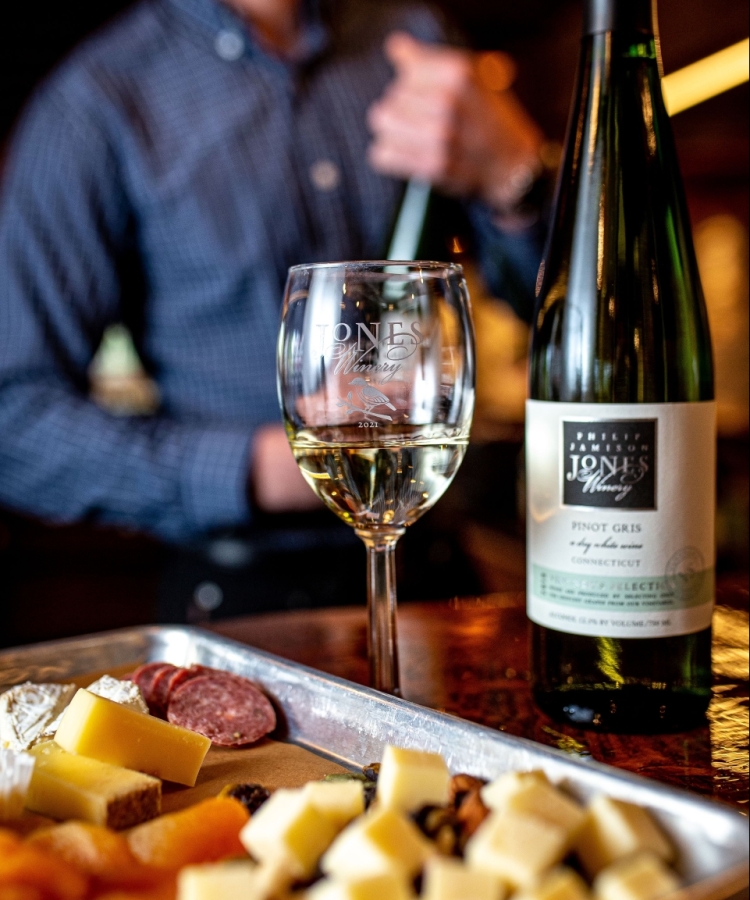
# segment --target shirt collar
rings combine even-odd
[[[232,31],[242,35],[246,41],[247,51],[252,55],[268,55],[257,39],[251,25],[237,12],[221,0],[167,0],[174,6],[211,31],[217,37],[221,32]],[[312,62],[326,50],[330,43],[330,34],[321,14],[320,0],[302,0],[302,23],[297,47],[289,57],[281,61],[291,65],[305,65]]]

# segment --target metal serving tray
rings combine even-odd
[[[649,807],[679,850],[678,870],[686,886],[674,900],[739,900],[748,896],[748,821],[743,815],[724,805],[595,762],[573,758],[559,751],[397,699],[195,628],[171,626],[156,626],[122,630],[35,645],[0,652],[0,690],[23,681],[54,681],[159,659],[178,665],[200,663],[234,671],[260,683],[278,704],[281,725],[275,736],[355,768],[379,759],[385,744],[392,743],[443,753],[452,772],[465,772],[490,780],[506,770],[540,768],[583,802],[598,791]]]

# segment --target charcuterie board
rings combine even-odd
[[[686,887],[680,894],[682,900],[724,900],[748,896],[748,819],[728,807],[597,763],[581,759],[365,688],[194,628],[173,626],[152,626],[46,643],[0,652],[0,690],[25,681],[44,682],[75,681],[80,684],[103,672],[121,676],[146,661],[162,660],[181,667],[197,664],[219,668],[247,677],[262,687],[274,704],[279,722],[274,734],[248,748],[211,748],[195,787],[166,790],[162,803],[166,812],[214,795],[228,782],[254,781],[272,788],[297,786],[340,768],[357,768],[379,759],[388,743],[441,753],[452,770],[491,780],[504,771],[540,769],[581,801],[599,792],[648,807],[678,848],[678,870]]]

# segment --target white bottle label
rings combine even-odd
[[[530,620],[555,630],[573,634],[630,638],[663,637],[697,632],[710,626],[714,602],[716,421],[715,402],[644,404],[597,404],[529,401],[526,408],[527,513],[528,551],[527,576],[527,609]]]

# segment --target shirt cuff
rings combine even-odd
[[[207,429],[196,434],[194,442],[184,461],[182,491],[186,522],[194,533],[200,533],[223,527],[232,527],[247,523],[250,518],[250,509],[246,491],[252,436],[250,431],[238,429]]]

